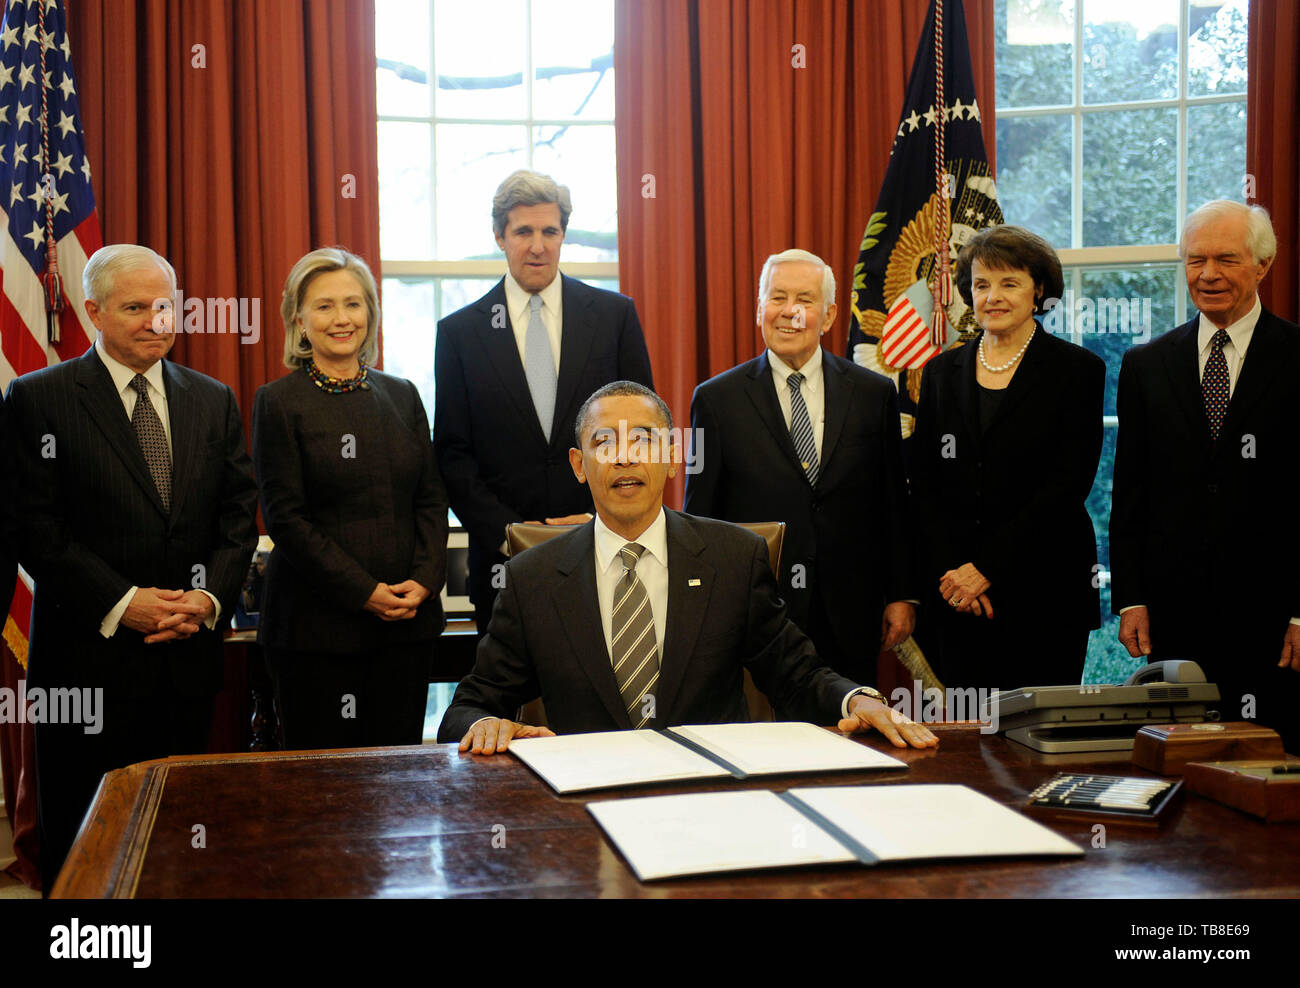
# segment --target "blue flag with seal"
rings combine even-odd
[[[899,391],[903,437],[911,436],[924,363],[946,348],[966,342],[979,332],[972,313],[952,288],[950,270],[960,248],[979,230],[1003,222],[985,151],[961,0],[932,0],[915,57],[886,175],[874,210],[867,223],[854,272],[848,358],[893,380]]]

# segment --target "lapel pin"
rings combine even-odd
[[[701,586],[701,580],[697,578],[692,578],[688,580],[688,587],[697,587]]]

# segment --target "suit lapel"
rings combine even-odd
[[[818,481],[820,486],[833,460],[839,437],[843,429],[852,400],[854,385],[844,372],[842,367],[831,359],[830,355],[823,350],[822,368],[823,372],[824,404],[823,412],[824,424],[822,450]]]
[[[561,353],[554,418],[554,422],[564,422],[571,407],[576,411],[576,405],[589,396],[577,394],[578,385],[587,362],[597,328],[591,310],[593,296],[578,282],[561,274],[562,284],[561,298],[562,314]],[[557,437],[552,427],[552,443],[558,438],[564,449],[569,448],[571,437]]]
[[[79,387],[79,397],[90,418],[106,436],[110,447],[158,511],[166,516],[157,488],[149,471],[138,440],[108,370],[99,359],[93,345],[79,360],[76,372],[76,380]]]
[[[788,465],[808,482],[785,423],[777,397],[766,350],[752,362],[745,385],[745,390],[760,419],[771,434]]]
[[[1197,444],[1203,455],[1208,456],[1211,450],[1208,421],[1200,388],[1197,333],[1199,317],[1172,331],[1173,336],[1172,345],[1164,348],[1164,362],[1170,390],[1177,404],[1181,408],[1188,423],[1189,435],[1197,437]]]
[[[477,304],[483,319],[477,330],[477,340],[501,381],[504,400],[512,404],[519,419],[531,424],[536,442],[544,447],[545,439],[526,379],[507,305],[503,279]]]
[[[1281,339],[1275,319],[1269,312],[1263,310],[1257,323],[1226,412],[1220,436],[1235,435],[1253,404],[1265,393],[1285,363],[1280,357]],[[1225,444],[1219,443],[1219,449],[1223,448]]]
[[[1052,377],[1048,371],[1054,360],[1053,345],[1056,341],[1047,338],[1040,324],[1023,357],[986,429],[982,425],[976,430],[981,433],[991,432],[1005,421],[1013,420],[1018,408],[1024,404],[1025,399]]]
[[[569,536],[568,550],[557,566],[559,580],[551,592],[557,618],[567,635],[572,654],[576,657],[604,706],[622,729],[630,729],[632,724],[620,694],[604,638],[603,622],[596,590],[594,552],[594,520]]]
[[[172,447],[173,473],[172,488],[172,518],[178,518],[196,465],[195,459],[202,445],[199,429],[200,424],[189,394],[189,384],[172,363],[163,360],[163,374],[167,397]]]
[[[672,722],[671,713],[707,612],[715,574],[714,569],[700,556],[706,545],[678,513],[665,509],[669,580],[665,641],[661,649],[661,664],[654,726],[661,727]]]
[[[966,429],[969,440],[978,452],[982,448],[980,420],[980,412],[976,374],[976,360],[978,348],[978,340],[973,340],[959,348],[953,371],[958,375],[959,392],[961,404],[961,420]]]

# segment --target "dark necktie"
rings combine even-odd
[[[625,570],[615,588],[611,627],[614,670],[619,689],[634,728],[641,728],[651,720],[654,712],[653,703],[648,706],[643,702],[646,696],[652,696],[659,673],[658,651],[651,608],[647,592],[635,572],[636,563],[645,549],[638,543],[628,543],[619,550]]]
[[[1223,349],[1230,338],[1226,330],[1219,329],[1212,338],[1211,349],[1202,378],[1202,393],[1212,441],[1217,441],[1223,422],[1229,400],[1229,374]]]
[[[800,390],[804,377],[800,372],[793,372],[787,379],[791,402],[791,437],[797,454],[810,483],[815,486],[818,478],[819,466],[814,434],[806,404]]]
[[[170,513],[172,489],[172,464],[165,431],[159,417],[150,400],[148,393],[148,383],[142,374],[136,374],[130,383],[138,395],[132,415],[132,422],[146,462],[165,510]]]

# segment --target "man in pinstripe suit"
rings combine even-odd
[[[83,274],[86,310],[99,335],[84,356],[20,377],[9,387],[5,441],[16,468],[13,535],[19,559],[36,580],[29,655],[28,690],[75,690],[88,700],[100,696],[97,722],[36,724],[37,785],[43,884],[47,895],[104,772],[138,761],[206,749],[213,698],[222,681],[221,634],[255,546],[255,491],[235,397],[229,386],[163,359],[174,342],[170,310],[176,275],[166,260],[145,247],[111,244],[92,255]]]

